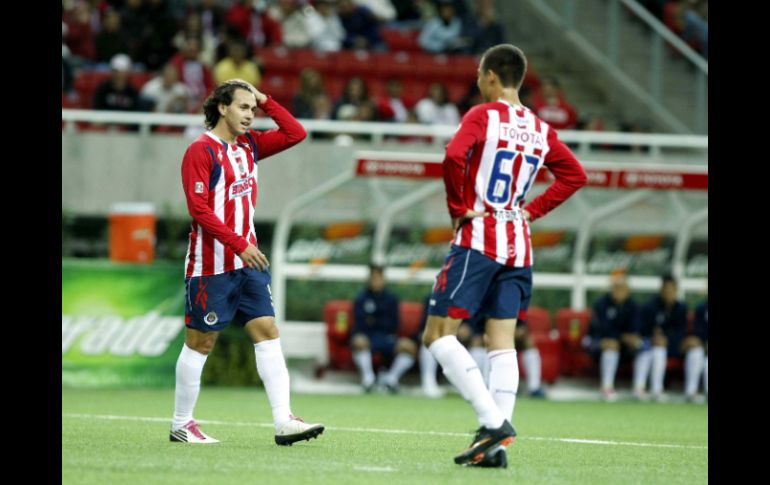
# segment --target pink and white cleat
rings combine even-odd
[[[176,430],[171,429],[170,436],[170,441],[174,442],[197,443],[207,444],[220,442],[217,440],[207,435],[200,430],[197,423],[193,420],[191,420],[182,427]]]

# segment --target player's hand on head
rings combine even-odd
[[[266,101],[267,97],[264,93],[260,92],[257,88],[247,81],[239,78],[229,79],[226,83],[239,83],[244,84],[249,87],[249,88],[255,96],[258,104],[260,104]]]

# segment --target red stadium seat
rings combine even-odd
[[[404,301],[399,304],[399,324],[398,335],[402,337],[412,338],[416,335],[420,328],[424,309],[422,303],[416,302]]]
[[[582,348],[581,343],[582,339],[587,333],[591,315],[590,310],[578,311],[574,311],[568,308],[562,308],[556,314],[556,326],[560,336],[562,351],[562,373],[571,376],[589,374],[594,364],[589,354]]]
[[[255,56],[261,60],[261,68],[263,75],[284,74],[297,74],[303,66],[297,63],[292,54],[292,51],[285,47],[278,47],[266,48],[257,50]]]
[[[558,338],[553,338],[547,334],[537,333],[533,334],[535,346],[538,348],[541,356],[541,379],[549,384],[553,384],[558,378],[561,372],[561,346]],[[526,373],[522,358],[522,352],[517,352],[517,356],[519,360],[519,367],[522,378],[526,378]]]
[[[376,76],[378,74],[381,55],[361,50],[346,50],[338,52],[337,56],[336,73],[346,79],[357,76],[364,77]]]
[[[417,30],[409,30],[394,28],[381,28],[380,33],[384,41],[387,45],[390,51],[401,51],[418,52],[422,50],[417,40],[421,31]]]
[[[534,335],[548,335],[552,327],[552,323],[550,313],[546,308],[535,306],[531,306],[527,311],[526,324],[530,332]]]
[[[311,68],[315,69],[321,73],[322,77],[324,77],[336,74],[338,69],[337,62],[337,54],[334,53],[320,52],[310,49],[296,49],[291,51],[290,55],[294,60],[294,62],[300,66],[300,70],[307,68]]]
[[[353,323],[353,302],[350,300],[331,300],[324,305],[323,314],[327,329],[327,340],[329,355],[329,364],[331,368],[338,369],[354,369],[351,350],[349,343],[350,333]]]

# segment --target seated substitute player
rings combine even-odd
[[[176,366],[175,406],[170,435],[170,441],[193,443],[215,443],[219,441],[201,431],[192,414],[199,394],[202,370],[220,332],[233,321],[241,324],[254,345],[256,366],[271,406],[275,429],[275,442],[281,446],[316,437],[324,431],[324,425],[306,423],[293,415],[290,405],[290,388],[289,377],[274,316],[267,259],[258,248],[253,221],[257,194],[257,162],[294,145],[306,138],[306,130],[286,109],[245,81],[232,80],[221,84],[203,104],[207,130],[189,146],[182,161],[182,180],[189,213],[193,218],[186,261],[185,341]],[[249,129],[258,106],[275,121],[279,128],[266,131]]]
[[[682,343],[687,323],[687,308],[684,302],[677,299],[677,284],[671,275],[664,275],[662,279],[662,283],[660,293],[649,300],[641,309],[640,317],[639,332],[644,342],[641,350],[638,354],[634,366],[634,396],[639,399],[646,399],[645,386],[651,368],[650,383],[650,391],[653,400],[660,401],[666,398],[663,392],[667,360],[668,356],[679,357]],[[652,350],[645,350],[650,346]]]
[[[685,355],[685,397],[688,402],[698,402],[702,399],[697,395],[701,373],[703,376],[703,385],[705,394],[708,395],[708,380],[707,376],[708,368],[708,359],[707,355],[708,347],[708,297],[696,305],[694,323],[693,328],[684,339],[682,345],[682,351]]]
[[[384,269],[380,266],[371,265],[367,287],[354,299],[354,322],[351,334],[351,345],[353,352],[353,359],[361,374],[362,384],[365,392],[371,392],[375,385],[375,375],[373,369],[372,352],[380,352],[384,359],[388,359],[395,354],[395,358],[389,371],[379,376],[379,383],[390,392],[394,393],[398,391],[398,383],[402,375],[414,365],[418,344],[412,339],[398,336],[399,318],[399,300],[394,294],[385,289]]]
[[[589,326],[587,337],[584,342],[592,356],[599,361],[601,389],[603,399],[611,402],[617,399],[614,384],[619,360],[631,360],[642,346],[642,340],[637,332],[639,313],[638,305],[631,296],[625,273],[618,270],[611,275],[609,292],[598,299],[593,306],[592,316]]]

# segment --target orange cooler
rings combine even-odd
[[[156,216],[154,206],[150,203],[117,203],[111,207],[109,217],[109,256],[111,261],[124,262],[151,263],[154,258],[156,235]]]

